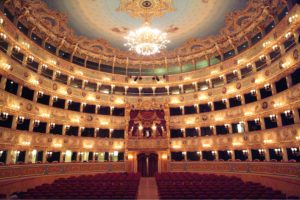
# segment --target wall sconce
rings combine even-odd
[[[2,33],[0,33],[0,37],[2,40],[6,40],[7,37],[6,34]]]
[[[275,148],[277,149],[274,149],[276,155],[282,155],[282,150],[279,148]]]
[[[44,93],[45,92],[39,91],[38,92],[38,96],[39,98],[43,97]]]
[[[290,17],[289,18],[288,20],[290,24],[291,23],[294,22],[298,17],[298,15],[296,14]]]
[[[292,153],[292,154],[296,154],[298,151],[298,149],[296,148],[290,148]],[[0,156],[1,156],[1,155],[0,154]]]
[[[5,152],[1,150],[0,153],[0,157],[2,157],[3,153]]]
[[[132,160],[133,159],[133,155],[129,154],[128,156],[128,160]]]
[[[40,123],[40,120],[34,120],[34,127],[38,127]]]
[[[253,67],[252,66],[252,64],[251,63],[247,63],[246,67],[249,68]]]
[[[47,156],[51,157],[53,153],[54,152],[49,151],[48,153],[47,151]]]
[[[242,150],[244,156],[247,156],[248,154],[248,150]]]
[[[67,131],[70,129],[70,125],[65,125],[66,132]]]
[[[49,68],[48,67],[47,64],[42,64],[42,68],[45,69]]]
[[[17,46],[14,46],[13,50],[18,53],[19,53],[20,49],[20,47],[16,45]]]
[[[264,149],[258,149],[259,154],[262,156],[264,155]]]
[[[291,37],[292,33],[291,35],[291,32],[289,32],[285,34],[285,38],[287,39]]]
[[[98,156],[98,152],[94,152],[94,156]]]
[[[223,104],[226,104],[227,99],[223,98],[222,101]]]
[[[20,153],[21,152],[16,150],[15,153],[17,158],[19,155]]]
[[[230,155],[232,154],[232,150],[227,150],[227,154]]]
[[[208,102],[208,105],[211,109],[212,105],[212,102]]]
[[[54,129],[55,127],[55,123],[50,123],[50,129]]]
[[[80,131],[81,129],[82,133],[85,129],[85,127],[80,127]]]
[[[29,55],[27,59],[29,62],[33,62],[34,61],[34,57],[31,55],[30,56]]]
[[[57,102],[58,98],[57,96],[53,96],[53,101],[56,102]]]
[[[198,156],[201,156],[201,151],[198,151],[196,152]]]
[[[279,46],[277,44],[272,47],[273,51],[275,51],[279,50]]]
[[[256,96],[256,90],[254,89],[250,91],[250,92],[252,96]]]
[[[180,106],[180,110],[184,110],[184,106]]]
[[[269,116],[271,121],[274,122],[276,121],[276,115],[274,114],[272,114]]]
[[[2,68],[6,70],[10,70],[12,68],[10,64],[4,63],[2,64]]]
[[[23,124],[24,123],[24,119],[26,119],[22,116],[18,116],[17,121],[18,124]]]
[[[143,126],[140,124],[138,128],[140,131],[143,130]]]
[[[285,111],[284,112],[285,116],[288,118],[293,118],[293,112],[291,110],[287,110]]]
[[[212,155],[215,156],[217,153],[217,151],[212,151]]]
[[[241,95],[236,95],[236,100],[239,101],[241,100]]]
[[[260,61],[265,61],[266,60],[266,56],[264,55],[260,55],[262,56],[259,56]]]
[[[8,113],[6,112],[1,112],[0,115],[0,120],[7,120],[8,118]]]
[[[257,118],[255,119],[254,120],[255,124],[259,125],[260,124],[260,120],[261,119]]]
[[[233,74],[235,75],[239,72],[237,70],[233,70]]]
[[[87,103],[82,103],[82,106],[85,107],[86,107]]]
[[[61,74],[61,72],[60,71],[56,71],[55,74],[56,76],[60,76]]]
[[[154,132],[157,128],[155,124],[152,125],[152,129]]]
[[[167,160],[168,157],[167,154],[163,154],[162,157],[163,160]]]
[[[270,91],[271,90],[271,86],[268,82],[268,84],[265,84],[264,87],[266,91]]]
[[[72,104],[72,100],[67,100],[67,104],[69,105]]]

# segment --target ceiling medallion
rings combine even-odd
[[[165,13],[169,12],[174,11],[171,0],[126,0],[121,0],[120,7],[116,10],[121,11],[128,13],[131,16],[137,18],[143,18],[144,22],[143,26],[138,29],[134,31],[130,31],[128,35],[125,38],[127,42],[123,45],[128,46],[130,51],[135,51],[137,54],[145,56],[153,55],[159,53],[161,49],[165,49],[167,44],[171,42],[167,38],[167,33],[161,32],[161,31],[150,26],[150,22],[153,17],[162,17]]]

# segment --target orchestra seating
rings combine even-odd
[[[55,181],[51,184],[44,184],[28,190],[24,193],[19,193],[18,198],[23,199],[136,199],[138,191],[138,187],[140,178],[140,174],[128,173],[103,173],[105,174],[87,175],[83,175],[78,177],[62,178]]]
[[[203,174],[182,172],[178,173],[164,173],[156,174],[155,176],[158,188],[158,192],[161,199],[287,199],[286,195],[281,192],[268,187],[266,187],[258,183],[248,182],[243,182],[240,178],[236,177],[230,177],[221,175]],[[296,196],[291,198],[297,198]]]

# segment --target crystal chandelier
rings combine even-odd
[[[160,53],[160,50],[166,48],[166,44],[170,43],[170,42],[167,38],[167,33],[161,32],[161,31],[157,29],[151,28],[149,23],[145,22],[143,26],[135,31],[131,31],[125,38],[128,42],[123,45],[130,47],[129,48],[130,51],[134,51],[138,54],[145,56],[154,55],[152,54]]]

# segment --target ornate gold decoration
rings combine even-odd
[[[144,20],[149,21],[154,17],[160,17],[169,12],[171,12],[175,11],[175,10],[172,4],[172,0],[120,0],[120,5],[117,11],[124,12],[131,16],[132,17],[146,19]]]

